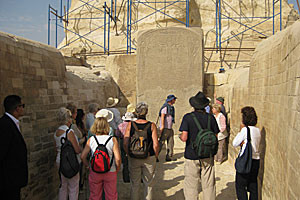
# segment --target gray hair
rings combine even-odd
[[[77,108],[74,104],[70,103],[66,106],[67,109],[71,111],[72,115],[73,114],[76,112]]]
[[[148,112],[148,104],[145,102],[139,102],[137,105],[135,110],[136,110],[137,117],[138,116],[145,116]]]
[[[100,105],[96,103],[92,103],[88,105],[88,110],[90,113],[94,113],[94,112],[98,111],[99,106]]]
[[[71,111],[65,108],[66,107],[63,107],[59,108],[59,109],[57,113],[57,120],[61,126],[62,125],[68,123],[71,119],[72,121],[72,115]]]

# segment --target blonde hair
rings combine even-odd
[[[59,108],[59,109],[57,113],[57,120],[61,126],[62,125],[68,123],[71,119],[72,121],[72,114],[70,110],[64,107],[63,107]]]
[[[221,105],[219,104],[213,104],[212,107],[215,108],[217,112],[221,112]]]
[[[96,118],[90,130],[91,130],[92,133],[98,135],[108,135],[110,131],[109,123],[108,123],[106,118],[104,117],[100,117]]]

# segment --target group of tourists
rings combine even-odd
[[[73,103],[58,109],[57,116],[59,126],[54,135],[56,150],[56,164],[60,179],[58,200],[71,200],[78,199],[79,191],[83,186],[87,176],[90,194],[89,200],[118,200],[117,185],[117,173],[122,167],[123,181],[131,184],[130,196],[132,200],[145,199],[149,200],[153,199],[153,189],[156,167],[159,154],[166,141],[165,162],[177,161],[174,155],[174,134],[173,125],[175,121],[175,109],[174,105],[177,99],[175,95],[169,94],[158,112],[159,124],[147,120],[148,106],[147,102],[140,102],[135,106],[128,104],[126,112],[122,118],[119,111],[115,106],[120,102],[117,98],[109,97],[105,109],[99,109],[98,103],[91,103],[88,107],[88,114],[84,113],[83,109],[78,109]],[[210,100],[201,91],[188,99],[194,110],[184,115],[180,125],[180,140],[186,143],[184,154],[185,161],[184,172],[184,198],[190,200],[198,199],[199,193],[198,189],[201,181],[204,200],[212,200],[216,198],[215,163],[220,164],[225,161],[227,148],[226,144],[229,136],[226,111],[224,105],[224,97],[215,98],[215,104],[210,105]],[[13,163],[18,162],[17,168],[18,176],[11,177],[12,173],[1,173],[0,195],[12,199],[20,199],[20,189],[28,184],[27,152],[26,145],[20,131],[19,124],[19,118],[23,115],[25,106],[20,97],[15,95],[10,95],[5,98],[4,102],[5,114],[0,120],[0,133],[9,136],[7,140],[0,143],[1,150],[0,171],[10,171]],[[236,162],[236,192],[238,199],[248,199],[247,192],[250,192],[250,199],[258,199],[258,192],[257,179],[259,167],[259,147],[261,135],[259,129],[255,126],[257,122],[257,116],[254,108],[248,106],[241,109],[242,117],[240,131],[233,141],[233,147],[241,147],[239,159],[248,154],[250,144],[251,162],[250,168],[245,171],[240,170],[244,163],[240,160]],[[22,158],[13,156],[15,145],[24,150]],[[142,181],[144,190],[143,197],[140,197],[139,188]]]

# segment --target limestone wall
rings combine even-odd
[[[107,58],[107,64],[106,68],[110,73],[113,79],[119,87],[120,91],[126,100],[134,105],[136,105],[136,75],[137,77],[136,70],[137,66],[136,65],[136,55],[112,55]]]
[[[0,72],[1,88],[0,92],[1,106],[1,116],[4,111],[3,104],[3,99],[10,94],[16,94],[21,96],[26,105],[25,110],[25,116],[22,117],[21,124],[22,133],[26,142],[28,150],[29,185],[21,191],[24,199],[54,199],[58,186],[58,182],[56,176],[57,172],[54,170],[55,152],[53,141],[53,134],[57,126],[55,118],[55,111],[67,102],[67,98],[64,61],[62,55],[55,49],[42,44],[30,41],[0,32]]]
[[[198,28],[191,29],[175,27],[170,28],[154,29],[147,31],[141,33],[138,38],[137,69],[137,102],[144,101],[149,104],[149,110],[148,119],[152,121],[156,121],[158,114],[160,108],[169,94],[173,94],[178,97],[175,107],[176,107],[175,126],[174,130],[178,130],[182,116],[191,110],[191,106],[189,105],[188,98],[196,94],[203,86],[203,62],[202,57],[203,53],[202,42],[202,30]]]
[[[22,189],[22,199],[38,200],[43,199],[47,199],[51,200],[56,199],[59,184],[57,171],[55,167],[55,150],[53,140],[53,135],[58,126],[56,119],[56,112],[58,108],[72,102],[80,108],[86,109],[89,102],[98,102],[101,108],[105,106],[107,96],[121,97],[118,87],[108,74],[103,71],[92,70],[82,67],[74,72],[74,67],[68,67],[68,72],[66,69],[64,59],[60,52],[56,49],[49,46],[4,33],[0,31],[0,101],[1,99],[0,114],[4,113],[3,100],[7,95],[16,94],[22,97],[23,101],[26,105],[25,110],[25,116],[21,118],[21,128],[28,150],[29,182],[28,186]],[[85,73],[84,69],[89,70]],[[126,104],[126,100],[122,100]]]
[[[257,112],[258,118],[258,126],[262,132],[261,166],[259,174],[259,179],[262,186],[261,193],[263,199],[298,199],[300,195],[299,190],[300,185],[299,178],[300,173],[299,169],[300,155],[299,142],[300,136],[299,132],[300,110],[300,42],[299,38],[300,32],[300,22],[298,21],[290,27],[261,43],[257,48],[251,61],[251,65],[249,75],[249,89],[245,88],[234,88],[232,98],[233,99],[231,112],[232,126],[231,141],[238,131],[241,118],[240,110],[242,106],[249,105],[254,106]],[[235,158],[237,154],[238,149],[234,149],[229,145],[231,158]]]

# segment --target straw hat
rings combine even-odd
[[[106,107],[113,107],[118,104],[119,100],[118,98],[109,97],[107,100]]]
[[[106,109],[102,109],[98,111],[95,116],[96,118],[100,117],[104,117],[107,118],[107,121],[110,122],[113,120],[113,112],[109,110]]]
[[[135,111],[135,106],[133,104],[129,104],[127,107],[127,112],[134,113]]]

